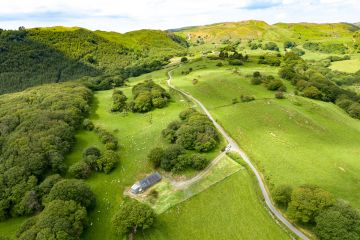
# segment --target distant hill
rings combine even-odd
[[[77,27],[67,28],[61,27],[22,29],[18,31],[0,31],[0,93],[16,91],[32,86],[44,83],[72,80],[85,76],[94,76],[104,74],[114,74],[126,68],[137,67],[136,72],[141,72],[141,66],[146,65],[156,66],[166,62],[168,58],[183,53],[186,49],[186,41],[172,33],[155,30],[143,30],[122,34],[113,32],[93,31]]]
[[[192,42],[196,42],[203,41],[208,43],[219,42],[226,40],[247,39],[258,39],[270,41],[297,40],[297,41],[316,40],[336,39],[345,38],[351,39],[355,31],[359,31],[360,27],[345,23],[330,23],[326,24],[304,23],[279,23],[270,25],[263,21],[251,20],[247,21],[219,23],[215,24],[193,27],[188,27],[170,30],[177,34],[186,38]]]

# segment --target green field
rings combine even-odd
[[[87,182],[95,193],[97,197],[97,206],[90,214],[90,225],[84,236],[84,239],[117,239],[112,232],[110,220],[112,215],[116,210],[122,199],[124,190],[140,178],[151,172],[152,170],[146,159],[147,153],[154,147],[164,145],[160,132],[171,121],[177,118],[179,112],[193,104],[186,101],[181,97],[176,94],[172,94],[173,100],[168,107],[145,114],[114,114],[109,112],[111,105],[111,95],[112,91],[102,91],[95,94],[94,112],[92,113],[91,118],[96,125],[100,125],[112,132],[119,138],[120,144],[120,164],[111,174],[107,175],[99,173],[94,174]],[[243,215],[254,215],[250,218],[238,218],[236,213],[233,216],[233,224],[240,224],[244,230],[249,229],[251,225],[260,225],[255,221],[260,221],[264,222],[257,234],[262,234],[268,232],[275,238],[277,237],[286,238],[286,234],[275,224],[260,202],[255,193],[254,186],[248,176],[243,179],[235,178],[237,179],[232,181],[241,181],[247,186],[245,193],[241,188],[239,193],[234,194],[238,202],[244,205],[246,210],[249,206],[256,206],[254,209]],[[101,146],[96,136],[91,132],[80,131],[77,137],[77,143],[73,151],[67,158],[68,163],[76,162],[80,159],[83,149],[92,145]],[[130,81],[131,85],[137,82],[145,79],[152,78],[158,82],[163,84],[166,77],[166,70],[161,71],[135,78]],[[211,186],[210,182],[219,178],[219,172],[209,178],[210,183],[205,181],[197,183],[199,186],[194,185],[193,190],[198,192],[204,190],[203,185]],[[208,212],[208,208],[200,202],[193,203],[192,197],[189,202],[200,211]],[[232,200],[217,210],[225,212],[228,207],[236,208],[236,205],[232,205]],[[215,158],[223,144],[220,144],[219,148],[214,152],[207,154],[209,159]],[[184,225],[182,229],[177,230],[186,234],[187,229],[191,228],[191,225]],[[195,213],[193,221],[198,221],[201,216]],[[166,229],[162,229],[155,228],[163,234],[168,234]],[[124,93],[129,94],[131,88],[124,88]],[[168,220],[167,224],[171,224],[171,219],[167,220],[161,220],[162,224]],[[250,240],[250,233],[239,233],[247,235]],[[212,240],[210,232],[206,237]],[[183,214],[188,214],[185,209]],[[256,214],[262,214],[261,218]],[[213,226],[209,226],[209,232]],[[245,198],[244,195],[250,195]],[[181,204],[185,204],[189,201],[187,201]],[[167,212],[163,213],[167,216]],[[222,217],[226,217],[225,213]]]
[[[207,106],[213,115],[245,150],[265,176],[269,186],[284,184],[300,185],[305,183],[318,185],[332,193],[337,197],[350,201],[355,207],[360,207],[360,192],[358,192],[360,164],[357,160],[360,153],[360,121],[351,118],[339,108],[330,103],[311,100],[289,94],[285,100],[278,100],[274,98],[274,93],[267,90],[262,86],[253,86],[245,76],[256,69],[248,66],[239,67],[236,74],[231,67],[214,68],[215,62],[200,61],[189,65],[184,65],[175,71],[174,78],[174,85],[191,93]],[[231,104],[231,99],[238,97],[242,94],[253,95],[258,100],[248,103]],[[264,73],[273,74],[277,69],[261,67],[260,71]],[[190,67],[195,71],[185,76],[180,72]],[[193,78],[198,78],[198,83],[193,85]]]
[[[180,111],[192,104],[173,93],[173,101],[168,107],[145,114],[135,114],[131,113],[127,115],[110,113],[111,101],[111,91],[102,91],[95,94],[96,103],[91,118],[95,123],[113,132],[120,139],[120,165],[109,175],[97,173],[87,180],[97,197],[97,205],[94,211],[90,213],[90,225],[84,236],[84,239],[116,239],[112,232],[110,220],[112,215],[116,210],[122,199],[124,190],[145,174],[152,171],[145,158],[151,148],[165,144],[161,138],[160,131],[171,121],[176,118]],[[224,200],[210,200],[214,206],[228,199],[222,206],[222,217],[225,224],[226,215],[232,218],[227,231],[240,226],[245,230],[238,234],[250,240],[254,233],[251,226],[263,226],[255,232],[260,236],[264,234],[270,234],[275,239],[286,239],[287,235],[275,224],[255,193],[255,187],[247,173],[242,173],[224,181],[224,186],[221,182],[212,187],[209,193],[205,192],[202,198],[193,197],[182,203],[180,207],[190,205],[203,212],[195,213],[186,212],[193,215],[192,221],[200,221],[202,214],[211,214],[212,210],[201,203],[207,198],[214,199],[216,195],[221,195]],[[97,138],[92,132],[80,132],[77,136],[77,143],[73,152],[69,155],[68,162],[76,162],[80,157],[83,149],[92,145],[101,146]],[[131,85],[141,80],[152,78],[160,83],[164,83],[167,69],[130,80]],[[211,185],[214,179],[218,181],[219,177],[216,173],[195,185],[187,191],[204,191],[203,185]],[[172,225],[172,219],[167,219],[177,207],[175,207],[159,216],[161,224]],[[156,224],[152,239],[157,239],[158,234],[166,237],[169,233],[168,229]],[[184,237],[193,235],[187,231],[193,227],[192,222],[180,225],[177,231],[184,233]],[[213,233],[203,230],[201,237],[212,240]],[[240,202],[244,206],[231,214],[225,212],[228,208],[235,209]],[[238,181],[242,182],[238,186],[244,186],[232,190],[229,186]],[[207,155],[210,160],[218,154],[218,149],[214,152]],[[124,88],[124,93],[129,94],[130,88]],[[248,208],[248,212],[242,211]],[[231,199],[226,198],[227,194]],[[220,190],[224,194],[219,194]],[[208,230],[213,229],[209,226]]]
[[[330,67],[333,71],[334,70],[345,72],[354,73],[360,70],[360,58],[356,58],[354,59],[341,61],[333,62]]]
[[[172,102],[169,107],[146,114],[136,114],[130,113],[127,115],[110,113],[112,91],[97,92],[95,96],[97,102],[94,113],[90,116],[96,125],[100,125],[104,128],[112,132],[119,139],[120,145],[120,163],[118,167],[108,175],[97,173],[92,176],[87,182],[95,193],[97,198],[97,206],[90,214],[90,225],[84,236],[85,239],[116,239],[112,232],[110,221],[113,214],[116,210],[122,199],[125,188],[130,186],[138,179],[152,172],[151,164],[148,164],[146,156],[151,149],[157,146],[164,144],[160,134],[161,130],[170,122],[174,119],[176,119],[179,112],[187,107],[187,103],[179,101]],[[83,151],[86,147],[99,144],[97,137],[92,132],[80,132],[77,136],[77,143],[73,152],[69,155],[68,162],[74,162],[80,160]]]
[[[291,239],[275,222],[270,216],[265,207],[260,203],[260,199],[255,190],[257,186],[253,179],[245,169],[232,175],[221,182],[201,193],[195,196],[189,200],[178,205],[158,217],[153,229],[146,231],[144,235],[138,234],[139,239],[156,240],[168,239],[175,240],[184,240],[190,238],[196,240],[241,239],[243,240],[264,239],[270,240]]]
[[[243,167],[239,164],[234,161],[228,156],[224,155],[220,159],[216,164],[209,168],[209,171],[203,170],[206,172],[202,176],[202,178],[195,182],[179,189],[173,186],[172,182],[169,179],[165,178],[159,183],[154,186],[148,190],[143,194],[137,196],[137,199],[146,203],[150,205],[158,215],[164,212],[168,209],[184,201],[205,190],[215,184],[222,181],[222,180],[243,169]],[[147,194],[152,191],[158,191],[158,197],[155,199]]]

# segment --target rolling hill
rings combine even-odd
[[[346,38],[350,41],[355,31],[359,31],[360,27],[346,23],[330,23],[326,24],[304,23],[278,23],[270,25],[263,21],[249,20],[250,21],[230,22],[220,23],[202,26],[193,27],[189,27],[171,30],[181,36],[185,37],[192,42],[195,42],[201,39],[208,44],[213,42],[218,43],[225,40],[252,39],[271,41],[296,40],[300,41],[313,40],[324,40],[330,37],[336,39],[341,39]]]
[[[123,69],[134,67],[141,68],[136,71],[141,73],[142,66],[153,65],[157,68],[165,64],[170,57],[183,53],[186,48],[186,42],[175,34],[154,30],[142,30],[123,34],[111,32],[92,31],[76,27],[68,28],[62,27],[22,29],[18,31],[0,31],[0,93],[22,90],[28,87],[44,83],[59,82],[78,79],[84,76],[97,76],[103,74],[119,74]]]
[[[128,190],[134,183],[157,170],[163,177],[162,182],[133,198],[152,207],[157,215],[152,227],[132,232],[135,239],[289,239],[293,237],[292,232],[270,215],[256,180],[242,160],[223,152],[234,147],[221,138],[217,147],[208,152],[198,152],[210,165],[202,171],[187,169],[170,172],[161,166],[163,162],[188,164],[194,150],[181,148],[184,158],[179,160],[177,151],[166,153],[172,147],[181,147],[184,142],[192,142],[199,126],[209,132],[214,129],[198,121],[202,116],[186,117],[191,108],[201,111],[198,105],[185,95],[191,95],[203,104],[214,118],[247,154],[260,174],[273,201],[286,218],[311,239],[323,240],[314,229],[318,224],[317,219],[307,222],[292,216],[287,204],[297,201],[297,191],[304,186],[317,186],[339,203],[345,201],[353,207],[355,213],[360,208],[359,175],[360,96],[347,90],[359,90],[360,27],[346,23],[315,24],[311,23],[278,23],[271,25],[261,21],[249,20],[167,30],[141,30],[125,33],[93,31],[78,27],[55,27],[12,30],[0,30],[0,239],[22,235],[19,239],[51,238],[52,233],[39,223],[53,221],[59,230],[72,228],[62,223],[73,215],[64,211],[70,209],[64,202],[78,202],[77,208],[82,208],[80,220],[88,218],[73,235],[77,239],[125,239],[125,234],[117,234],[114,217],[128,199]],[[96,205],[89,206],[81,199],[91,199],[75,188],[88,187],[96,198]],[[276,199],[276,190],[284,186],[290,188],[284,195],[288,200],[284,206]],[[152,163],[153,151],[160,150],[160,167]],[[166,104],[158,108],[150,108],[166,94]],[[211,144],[206,134],[199,133],[195,139]],[[171,79],[175,87],[188,94],[182,95],[168,87]],[[57,194],[58,185],[75,194]],[[145,112],[136,111],[135,105],[145,106],[153,111]],[[360,235],[360,222],[352,221],[356,234]],[[304,194],[304,202],[316,200]],[[189,184],[179,190],[176,186],[185,182]],[[283,47],[285,41],[290,41],[291,47]],[[144,84],[150,80],[159,86]],[[268,49],[269,40],[276,46]],[[62,181],[73,182],[64,187]],[[338,51],[338,47],[345,47],[346,51]],[[65,219],[57,215],[65,213]],[[109,165],[112,171],[104,170]],[[27,237],[32,231],[34,237]],[[183,121],[188,121],[185,129]]]

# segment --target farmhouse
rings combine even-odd
[[[134,184],[131,188],[131,192],[135,194],[141,193],[143,192],[150,187],[154,185],[162,179],[161,175],[157,172],[154,173],[139,181]]]

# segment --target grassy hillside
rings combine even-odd
[[[15,31],[0,31],[0,94],[24,89],[28,87],[44,83],[74,80],[84,76],[95,76],[103,74],[124,75],[124,68],[138,68],[135,72],[128,71],[125,76],[141,73],[142,68],[152,64],[156,70],[169,58],[185,51],[186,45],[182,39],[170,33],[152,30],[142,30],[125,34],[102,32],[94,32],[81,28],[50,27],[52,28],[38,28]]]
[[[201,240],[234,239],[240,239],[244,240],[259,239],[275,240],[280,239],[291,239],[273,220],[262,204],[260,204],[258,196],[255,190],[257,187],[252,178],[246,170],[238,172],[185,202],[182,203],[159,216],[153,229],[146,231],[144,235],[138,234],[139,239],[144,239],[159,240],[166,239],[179,240],[188,239]]]
[[[237,73],[230,67],[215,67],[216,62],[199,61],[189,65],[185,65],[175,71],[174,84],[179,87],[191,93],[206,105],[215,117],[232,135],[256,163],[258,168],[262,171],[269,185],[289,184],[296,185],[308,183],[318,185],[331,192],[337,197],[350,201],[355,207],[360,207],[358,188],[360,165],[358,161],[359,147],[360,121],[351,118],[344,112],[333,104],[311,100],[288,94],[284,100],[274,99],[274,93],[267,90],[262,86],[255,86],[250,84],[250,79],[245,76],[256,70],[266,74],[272,74],[277,72],[277,68],[247,65],[239,67]],[[241,94],[256,96],[256,100],[249,103],[232,104],[232,99],[239,98]],[[188,68],[193,67],[193,72],[185,76],[180,73]],[[194,78],[198,79],[197,85],[192,84]],[[292,88],[288,85],[288,92],[292,92]]]
[[[146,156],[152,148],[166,145],[160,134],[169,122],[173,121],[182,110],[193,105],[175,93],[172,94],[172,101],[168,107],[143,114],[116,114],[110,112],[112,90],[97,92],[95,96],[94,107],[91,119],[95,124],[101,126],[111,132],[120,140],[120,165],[108,175],[100,174],[95,174],[86,181],[92,188],[97,197],[97,206],[90,214],[90,225],[84,236],[84,239],[117,239],[113,233],[110,221],[112,216],[122,201],[124,190],[131,185],[138,179],[153,171],[147,160]],[[252,181],[244,169],[242,173],[231,178],[231,182],[227,181],[223,184],[215,185],[209,193],[204,195],[199,202],[194,202],[194,198],[184,202],[181,206],[185,204],[197,209],[200,214],[210,213],[209,209],[218,208],[217,214],[225,225],[227,216],[231,216],[231,224],[223,234],[232,234],[239,237],[243,236],[247,239],[251,239],[254,231],[258,237],[268,234],[274,239],[287,239],[287,235],[282,230],[272,219],[260,202]],[[154,232],[145,233],[153,239],[160,239],[175,234],[180,239],[184,239],[187,231],[200,221],[200,215],[194,214],[186,225],[175,225],[172,213],[175,209],[178,214],[188,217],[189,210],[176,207],[160,216],[159,224],[156,224]],[[66,158],[69,165],[80,160],[84,149],[90,146],[97,146],[101,148],[101,144],[94,133],[86,131],[79,131],[76,137],[77,142],[71,154]],[[130,79],[130,84],[133,85],[146,79],[152,78],[156,82],[165,86],[166,74],[167,69]],[[209,226],[198,236],[204,239],[212,239],[216,229],[212,227],[217,224],[210,219]],[[207,158],[212,159],[218,154],[219,149],[209,153]],[[120,88],[130,97],[131,87]],[[241,206],[237,211],[229,213],[228,208],[235,209],[237,205]],[[242,229],[234,231],[234,227],[240,225]],[[225,195],[221,195],[223,189],[227,188]],[[227,203],[219,206],[220,200]],[[207,199],[208,205],[202,204]],[[251,227],[257,225],[256,229]]]
[[[307,23],[279,23],[272,25],[270,25],[263,21],[249,20],[251,21],[231,22],[221,23],[196,27],[192,27],[176,30],[177,34],[188,38],[192,42],[196,42],[200,39],[204,40],[205,43],[220,42],[226,40],[251,39],[258,39],[268,41],[275,41],[296,40],[302,42],[308,40],[323,40],[328,41],[329,39],[337,41],[346,39],[346,41],[350,42],[354,33],[360,28],[350,24],[344,23],[319,24]]]

